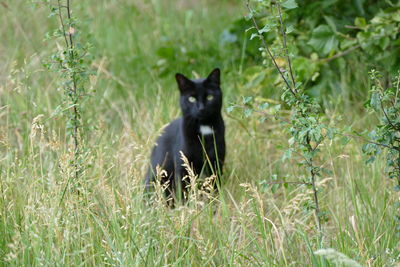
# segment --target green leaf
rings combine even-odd
[[[227,113],[231,113],[233,110],[235,106],[232,105],[232,106],[227,107]]]
[[[327,25],[320,25],[315,29],[313,30],[311,39],[309,40],[308,44],[312,46],[316,51],[321,53],[321,54],[325,55],[329,54],[333,49],[337,50],[339,42],[333,30]]]
[[[253,99],[253,97],[251,96],[245,96],[247,97],[243,97],[243,104],[249,104]]]
[[[250,38],[250,40],[254,39],[256,37],[260,38],[260,35],[257,33],[253,33]]]
[[[262,111],[263,110],[267,109],[269,107],[269,103],[267,102],[262,103],[259,107]]]
[[[267,118],[265,117],[260,117],[259,120],[260,123],[264,123],[265,122]]]
[[[253,112],[253,110],[249,108],[247,108],[246,110],[245,108],[244,115],[246,118],[247,118],[251,116]]]
[[[271,191],[272,193],[276,193],[277,189],[278,190],[280,186],[279,184],[274,184],[273,186],[272,184]]]
[[[261,34],[265,32],[269,32],[271,31],[273,26],[276,26],[274,25],[266,24],[263,28],[258,31],[260,35]]]
[[[342,145],[346,145],[350,142],[350,138],[349,138],[345,136],[344,135],[341,139],[341,143]]]
[[[288,34],[294,31],[294,26],[293,25],[289,25],[286,29],[286,34]]]
[[[368,164],[370,164],[376,160],[376,157],[375,156],[371,156],[371,157],[367,159],[365,163]]]
[[[352,40],[346,39],[344,39],[340,41],[340,49],[343,50],[347,49],[354,46],[358,44],[356,40],[350,39]]]
[[[382,50],[384,50],[389,46],[390,42],[390,41],[389,37],[385,36],[386,37],[380,38],[379,42],[379,46],[380,46]]]
[[[355,26],[362,29],[366,27],[367,24],[365,18],[360,17],[356,17],[355,19],[355,23],[354,21]]]
[[[288,0],[286,1],[281,4],[282,6],[283,7],[287,9],[293,9],[298,7],[298,5],[295,0]]]
[[[254,11],[250,11],[250,13],[245,16],[245,19],[248,20],[252,19],[254,16]]]
[[[332,31],[337,32],[336,24],[333,18],[329,16],[324,16],[324,18],[325,20],[332,30]]]

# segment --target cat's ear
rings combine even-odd
[[[193,82],[182,74],[178,73],[176,73],[175,77],[178,84],[179,90],[183,93],[189,90],[193,89]]]
[[[206,80],[210,82],[219,86],[220,84],[220,70],[219,68],[215,68],[208,76]]]

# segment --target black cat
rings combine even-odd
[[[155,178],[156,166],[158,165],[167,172],[167,176],[162,179],[161,183],[170,182],[166,191],[167,197],[182,198],[181,194],[177,195],[177,192],[184,192],[188,182],[182,180],[187,174],[186,169],[182,166],[183,162],[181,158],[180,150],[186,156],[193,169],[196,174],[202,174],[209,176],[212,174],[217,174],[217,178],[221,174],[225,156],[225,140],[224,135],[225,129],[224,122],[221,115],[222,99],[222,92],[220,86],[220,70],[216,68],[204,79],[190,80],[181,74],[177,73],[175,77],[180,91],[180,104],[183,116],[175,120],[170,123],[156,142],[151,155],[151,166],[146,177],[146,188],[150,189],[151,185]],[[217,189],[217,183],[219,183],[219,177],[214,182],[214,188]]]

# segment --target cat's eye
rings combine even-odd
[[[208,95],[207,97],[207,101],[212,101],[214,98],[214,96],[212,95]]]
[[[188,99],[189,102],[194,103],[196,102],[196,98],[192,96],[191,95]]]

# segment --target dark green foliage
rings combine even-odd
[[[400,67],[399,29],[400,25],[400,4],[393,1],[370,1],[364,0],[344,1],[340,0],[324,1],[307,1],[300,2],[301,8],[296,8],[296,1],[281,1],[283,6],[288,11],[283,16],[288,47],[296,69],[295,75],[304,82],[304,87],[309,94],[319,97],[319,101],[329,98],[330,94],[342,93],[346,88],[342,88],[340,81],[348,79],[355,84],[345,96],[353,100],[367,94],[366,87],[355,88],[360,85],[354,80],[361,80],[367,83],[363,78],[365,72],[373,66],[380,69],[385,77]],[[276,20],[269,15],[273,14],[271,1],[254,1],[257,6],[253,15],[260,26],[261,31],[277,58],[283,56],[280,46],[281,38],[276,26]],[[254,59],[257,65],[262,61],[257,56],[258,49],[255,30],[250,28],[251,24],[243,19],[238,19],[228,31],[232,36],[232,43],[237,44],[238,49],[243,49],[250,58]],[[351,70],[354,62],[362,62],[363,67],[356,70]],[[242,40],[246,36],[253,36],[252,40]],[[267,60],[266,66],[273,67]],[[336,103],[342,99],[333,99]],[[243,28],[250,29],[244,32]]]

